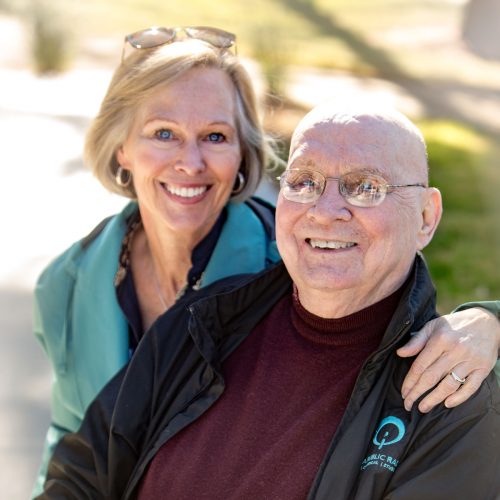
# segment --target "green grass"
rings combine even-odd
[[[500,186],[500,169],[498,165],[499,147],[494,141],[478,134],[462,125],[451,122],[428,122],[419,124],[427,140],[430,163],[431,183],[442,191],[444,209],[443,218],[431,244],[424,251],[438,290],[438,303],[441,311],[445,312],[461,302],[469,300],[491,299],[500,297],[500,197],[498,193]]]

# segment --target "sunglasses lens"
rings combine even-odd
[[[351,205],[363,207],[372,207],[378,205],[384,200],[387,190],[387,186],[384,179],[374,175],[354,172],[342,177],[340,183],[340,191],[342,195]]]
[[[310,203],[316,201],[323,191],[324,183],[324,178],[318,173],[311,171],[296,169],[288,169],[280,176],[280,184],[283,195],[287,200],[302,203]]]
[[[156,47],[169,42],[170,41],[175,38],[176,33],[174,29],[166,28],[159,28],[153,27],[133,33],[127,36],[126,39],[135,49],[146,49]]]
[[[204,41],[218,48],[230,48],[235,44],[236,36],[233,34],[226,31],[215,28],[207,27],[189,27],[184,29],[188,37]]]

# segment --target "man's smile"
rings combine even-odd
[[[307,238],[305,242],[313,248],[328,249],[335,249],[333,250],[350,248],[356,246],[357,244],[353,242],[345,242],[341,241],[329,240],[315,239]]]

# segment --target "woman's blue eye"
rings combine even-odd
[[[224,141],[225,137],[222,133],[212,133],[208,135],[208,140],[211,142],[220,142]]]
[[[156,130],[155,135],[156,137],[161,140],[168,140],[172,138],[172,131],[167,129],[161,129],[157,131]]]

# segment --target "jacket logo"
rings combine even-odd
[[[404,438],[406,431],[406,426],[400,418],[393,416],[387,416],[381,420],[372,438],[372,447],[368,454],[361,463],[361,470],[365,470],[369,468],[384,469],[393,473],[399,464],[399,457],[401,450],[397,447],[391,451],[391,456],[386,452],[381,452],[382,448],[398,443]]]
[[[399,418],[392,416],[388,416],[381,421],[377,430],[373,438],[373,443],[378,446],[379,451],[382,447],[399,442],[405,436],[405,425]]]

